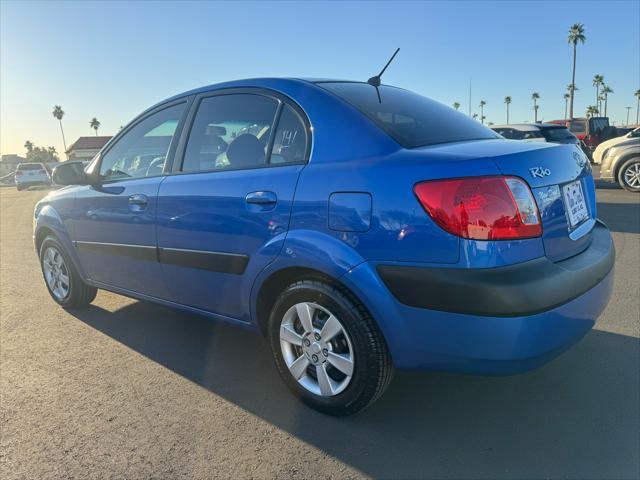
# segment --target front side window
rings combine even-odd
[[[278,102],[272,98],[255,94],[227,94],[205,98],[201,101],[190,132],[182,168],[186,172],[192,172],[259,167],[267,164],[266,156],[275,115],[278,107]]]
[[[320,82],[318,85],[334,93],[356,108],[403,147],[412,148],[450,142],[500,138],[495,132],[454,109],[427,98],[403,89],[387,86],[374,87],[366,83],[330,82]]]
[[[186,106],[186,102],[162,110],[147,117],[138,123],[121,137],[115,144],[102,158],[100,168],[100,176],[104,181],[120,179],[154,176],[162,174],[170,145],[180,119]]]

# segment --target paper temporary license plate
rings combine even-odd
[[[580,181],[578,180],[563,186],[563,192],[564,200],[571,228],[573,228],[578,225],[589,217],[585,199]]]

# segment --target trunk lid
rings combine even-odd
[[[539,209],[543,228],[543,240],[546,256],[555,262],[577,254],[586,248],[590,241],[590,233],[595,223],[596,215],[595,187],[588,158],[579,149],[572,145],[545,144],[543,147],[494,157],[494,161],[503,174],[517,176],[523,179],[530,185]]]
[[[596,215],[595,187],[589,161],[582,151],[574,145],[542,143],[533,143],[505,140],[484,140],[429,147],[424,149],[455,159],[476,159],[491,160],[502,174],[521,178],[530,186],[539,209],[543,231],[542,239],[546,256],[553,261],[559,261],[578,254],[588,246],[591,239],[591,231],[595,223]]]

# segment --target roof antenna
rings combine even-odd
[[[399,51],[401,49],[399,48],[398,47],[387,63],[378,75],[372,77],[367,80],[367,83],[377,88],[381,85],[381,77],[384,73],[387,68],[393,60]]]

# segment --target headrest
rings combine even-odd
[[[228,148],[226,153],[228,161],[232,167],[243,167],[263,164],[265,155],[263,147],[258,139],[254,136],[250,134],[242,134],[232,141]]]

